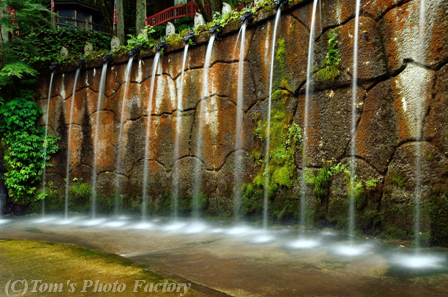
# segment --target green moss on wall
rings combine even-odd
[[[341,61],[339,49],[337,48],[338,42],[338,34],[333,30],[327,31],[328,43],[326,55],[322,62],[320,66],[320,70],[317,71],[314,75],[315,78],[322,81],[326,81],[330,80],[334,81],[340,74],[339,66]]]
[[[255,215],[260,214],[263,208],[263,192],[265,184],[266,176],[268,176],[268,195],[270,199],[270,209],[275,219],[282,221],[288,218],[293,218],[297,208],[297,203],[292,199],[287,198],[291,194],[279,195],[286,190],[292,188],[293,184],[297,179],[296,165],[294,157],[296,152],[300,151],[301,141],[301,130],[299,126],[293,122],[293,115],[287,109],[288,102],[292,99],[290,92],[283,90],[278,90],[272,95],[273,103],[273,108],[271,112],[271,125],[269,130],[270,138],[270,148],[269,153],[270,159],[269,166],[266,168],[265,159],[265,152],[260,148],[254,149],[251,154],[255,162],[259,166],[258,171],[252,182],[243,186],[243,207],[247,214]],[[254,133],[265,144],[268,135],[267,119],[256,117],[257,124]]]

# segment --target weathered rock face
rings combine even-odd
[[[111,198],[117,181],[122,185],[121,192],[132,210],[141,203],[146,139],[149,134],[148,203],[150,210],[166,214],[170,208],[174,167],[179,169],[180,212],[187,214],[191,206],[196,170],[201,170],[201,192],[208,198],[202,201],[205,212],[211,215],[231,215],[233,208],[235,166],[239,166],[243,182],[252,183],[261,169],[260,152],[264,152],[265,141],[259,135],[267,116],[274,13],[262,12],[260,18],[269,18],[249,26],[246,36],[242,133],[241,163],[236,163],[235,138],[237,106],[239,45],[236,31],[215,41],[209,74],[209,93],[203,96],[205,43],[191,47],[187,57],[183,87],[181,91],[182,50],[168,52],[160,61],[155,79],[154,90],[150,95],[153,56],[134,60],[129,83],[124,82],[125,63],[111,65],[108,70],[105,91],[100,111],[97,106],[101,68],[89,68],[81,72],[75,97],[71,97],[74,75],[71,71],[56,75],[51,93],[49,122],[50,132],[61,136],[60,151],[51,161],[55,166],[48,171],[56,185],[64,185],[67,146],[71,150],[70,178],[78,177],[89,183],[92,178],[94,143],[97,136],[96,160],[99,192]],[[356,174],[361,186],[357,201],[357,227],[366,232],[382,232],[393,237],[412,238],[417,142],[421,138],[421,161],[422,203],[422,229],[434,243],[448,245],[448,225],[438,222],[434,209],[439,209],[442,216],[448,217],[448,142],[448,1],[425,1],[425,23],[420,23],[420,0],[366,0],[361,3],[361,13],[359,30],[358,81],[356,101]],[[350,157],[355,0],[328,0],[323,6],[316,30],[313,70],[319,70],[328,51],[329,28],[336,33],[340,75],[332,80],[312,79],[312,95],[309,99],[306,165],[317,175],[320,168],[340,164],[348,169]],[[284,118],[286,131],[293,122],[304,128],[306,75],[312,6],[311,0],[282,13],[274,56],[274,90],[288,94],[284,99],[274,99],[272,116]],[[346,172],[338,171],[326,186],[326,197],[309,201],[310,207],[315,207],[321,223],[346,228],[348,209],[348,178]],[[281,187],[270,202],[278,212],[275,217],[281,220],[288,211],[291,218],[297,218],[298,197],[301,190],[295,181],[291,187]],[[296,149],[292,176],[297,179],[304,165],[300,145]],[[49,78],[41,80],[39,103],[46,110]],[[246,195],[253,213],[259,211],[260,197]],[[70,144],[67,140],[71,100],[75,100]],[[178,123],[180,132],[177,157],[175,150]],[[309,195],[314,195],[310,184]],[[289,204],[282,207],[281,200]]]

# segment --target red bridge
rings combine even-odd
[[[196,12],[198,10],[198,6],[195,2],[191,1],[187,4],[174,6],[164,10],[150,17],[146,18],[146,25],[150,25],[153,27],[161,25],[165,23],[174,19],[190,16],[190,17],[194,17]],[[207,9],[210,15],[211,11],[210,6],[206,5]]]

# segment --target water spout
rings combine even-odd
[[[188,32],[183,38],[183,39],[185,43],[186,44],[190,44],[195,42],[196,41],[196,37],[194,33],[194,32],[189,31],[191,32]]]
[[[107,64],[111,62],[113,59],[113,58],[112,54],[107,54],[107,55],[103,57],[103,64]]]
[[[133,58],[137,57],[140,53],[140,49],[136,47],[132,49],[128,54],[129,57]]]
[[[213,35],[218,35],[222,32],[223,28],[221,25],[217,24],[218,25],[215,25],[211,28],[209,29],[209,33]],[[216,36],[215,37],[216,39]]]
[[[75,65],[77,69],[84,67],[85,67],[86,63],[87,62],[83,59],[80,59]]]
[[[249,23],[253,21],[254,17],[254,15],[251,10],[246,10],[242,16],[240,18],[241,22],[245,23]]]
[[[50,71],[53,72],[54,72],[60,68],[60,65],[58,61],[55,61],[49,68]]]
[[[282,9],[280,8],[284,5],[287,5],[289,1],[290,0],[274,0],[274,4],[277,8],[278,9]]]
[[[156,47],[156,51],[159,52],[163,52],[165,49],[166,51],[167,45],[165,41],[162,41],[158,43]]]

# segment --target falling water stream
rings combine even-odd
[[[273,76],[275,52],[276,39],[278,24],[280,20],[281,16],[281,5],[277,10],[272,40],[272,50],[270,71],[269,94],[267,116],[266,141],[265,152],[265,177],[263,199],[264,197],[263,220],[263,227],[266,231],[267,228],[268,214],[269,176],[270,152],[270,138],[271,118],[272,98],[273,80]]]
[[[356,0],[355,25],[355,29],[353,41],[354,42],[353,61],[352,94],[351,117],[351,128],[350,135],[351,133],[350,162],[350,171],[349,192],[350,196],[349,217],[349,228],[350,244],[353,244],[355,228],[355,181],[355,172],[356,166],[355,162],[356,150],[356,114],[357,84],[358,62],[358,47],[359,25],[360,0]]]
[[[419,254],[420,246],[420,221],[421,187],[421,147],[423,139],[422,126],[423,115],[422,114],[422,107],[425,96],[425,89],[424,72],[422,72],[420,77],[418,77],[419,89],[420,93],[418,97],[419,99],[416,105],[416,145],[415,176],[416,182],[414,194],[414,202],[415,206],[414,215],[414,240],[415,252]],[[418,43],[419,41],[418,57],[419,63],[424,64],[425,62],[425,52],[423,47],[425,40],[425,0],[420,1],[419,30]]]
[[[239,223],[241,219],[241,211],[242,199],[241,194],[243,166],[242,161],[243,157],[242,150],[243,128],[243,122],[244,108],[243,110],[244,95],[243,91],[244,85],[244,66],[245,44],[245,38],[246,32],[247,22],[245,21],[242,26],[240,32],[241,36],[239,58],[238,81],[237,106],[235,136],[235,140],[234,179],[234,222]]]
[[[209,91],[208,72],[209,72],[211,56],[213,48],[214,41],[216,37],[216,34],[213,34],[210,38],[206,53],[204,65],[203,80],[203,94],[201,100],[197,109],[197,127],[196,156],[198,159],[194,174],[195,174],[194,186],[193,191],[193,212],[192,216],[194,220],[199,220],[201,213],[200,209],[201,207],[200,194],[202,181],[201,174],[202,173],[201,168],[202,146],[203,138],[202,139],[203,123],[203,117],[206,112],[206,106],[207,104],[206,99],[210,96]]]
[[[53,83],[54,75],[55,71],[52,71],[51,74],[49,87],[48,94],[47,107],[45,117],[45,124],[44,145],[43,164],[42,185],[42,193],[45,197],[46,192],[46,170],[47,148],[48,135],[49,121],[49,112],[50,106],[51,92]],[[41,209],[42,207],[41,213],[43,218],[45,215],[45,198],[42,200]]]
[[[98,145],[100,122],[101,111],[102,101],[103,96],[105,87],[108,64],[106,61],[103,65],[102,70],[98,95],[98,99],[96,112],[96,116],[94,140],[93,164],[92,169],[92,197],[91,201],[92,205],[91,207],[92,219],[96,219],[96,209],[97,187],[97,157]]]
[[[305,231],[306,219],[305,221],[306,213],[306,185],[305,180],[307,160],[308,147],[309,111],[309,104],[310,98],[312,91],[312,84],[311,80],[312,70],[312,65],[314,57],[314,44],[315,28],[315,24],[317,5],[319,0],[315,0],[313,6],[312,18],[311,25],[309,41],[308,54],[307,68],[306,83],[306,90],[304,112],[304,124],[303,128],[302,149],[302,170],[300,183],[301,187],[300,212],[300,226],[301,224],[300,233],[302,237]]]
[[[151,125],[152,103],[153,105],[154,89],[155,79],[158,65],[160,57],[160,52],[157,52],[154,58],[152,72],[150,90],[149,99],[147,109],[147,122],[145,140],[145,146],[144,169],[143,178],[142,201],[142,220],[143,224],[146,220],[147,212],[147,193],[148,181],[149,161],[150,147]]]
[[[68,218],[68,201],[70,181],[71,149],[70,145],[72,137],[71,138],[72,131],[73,117],[75,101],[76,88],[78,79],[80,73],[81,67],[78,67],[76,71],[75,78],[74,82],[70,108],[69,124],[67,140],[67,148],[66,175],[65,198],[65,202],[64,217],[66,221]]]
[[[117,160],[115,173],[116,179],[115,183],[114,206],[114,215],[118,216],[120,202],[121,188],[122,187],[121,182],[121,177],[122,171],[121,173],[122,161],[122,149],[123,149],[121,145],[123,141],[123,127],[125,120],[125,110],[127,102],[128,92],[129,87],[130,83],[130,75],[134,59],[134,56],[131,56],[128,62],[125,72],[124,91],[122,101],[120,121],[120,124],[117,153]]]
[[[173,194],[172,199],[172,218],[176,221],[178,218],[178,212],[179,190],[179,175],[178,160],[180,156],[180,140],[182,123],[182,119],[181,112],[183,109],[182,101],[183,99],[183,94],[184,78],[186,62],[189,46],[187,42],[184,49],[183,61],[182,65],[180,86],[179,93],[177,100],[177,105],[176,126],[176,130],[174,152],[174,167],[172,185],[172,190]]]

